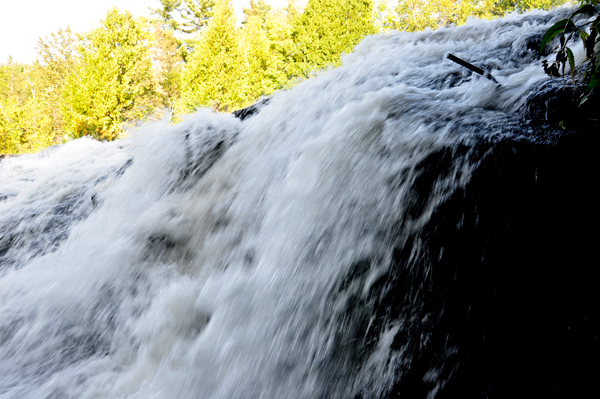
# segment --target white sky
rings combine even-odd
[[[122,11],[128,10],[135,16],[151,16],[148,7],[160,8],[160,0],[26,0],[22,2],[16,1],[2,1],[2,9],[0,13],[0,63],[5,62],[10,55],[17,62],[33,62],[36,56],[35,51],[38,38],[45,36],[62,28],[69,26],[76,32],[83,32],[92,28],[105,16],[108,9],[115,5]],[[232,0],[239,16],[242,12],[242,7],[249,7],[250,0]],[[277,7],[287,6],[287,0],[266,0],[267,3]]]

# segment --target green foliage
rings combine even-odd
[[[547,9],[562,4],[563,0],[360,0],[309,0],[304,11],[298,6],[299,0],[289,0],[286,8],[273,8],[263,0],[251,0],[250,7],[245,9],[242,27],[237,27],[231,0],[161,0],[161,8],[150,9],[157,19],[148,23],[114,9],[110,10],[97,29],[78,35],[67,28],[40,40],[37,47],[38,61],[30,65],[9,62],[0,65],[0,153],[15,153],[36,151],[46,146],[86,135],[105,140],[118,138],[124,126],[142,118],[157,117],[156,108],[166,108],[172,113],[190,112],[199,107],[212,107],[219,111],[231,111],[249,104],[280,89],[287,89],[317,70],[340,64],[341,54],[350,52],[366,35],[395,29],[412,31],[465,23],[468,16],[492,18],[511,12],[540,8]],[[555,63],[545,66],[550,74],[561,75],[567,65],[574,71],[576,59],[568,45],[579,35],[587,53],[584,96],[600,84],[598,56],[594,48],[598,34],[599,18],[583,26],[575,26],[581,15],[596,15],[597,0],[587,0],[574,16],[558,24],[544,37],[542,47],[549,48],[559,37],[561,41]]]
[[[243,8],[243,11],[245,18],[243,22],[244,24],[248,22],[249,18],[254,17],[258,17],[263,25],[264,24],[271,10],[271,6],[265,3],[265,0],[250,0],[250,8]]]
[[[162,8],[150,9],[153,15],[157,16],[163,25],[167,28],[186,33],[195,33],[205,26],[212,17],[214,12],[215,0],[161,0]],[[183,21],[177,19],[174,15],[178,15]]]
[[[573,13],[569,18],[559,21],[549,28],[543,37],[540,50],[542,53],[547,49],[554,38],[558,37],[560,44],[555,51],[556,55],[555,60],[550,64],[544,59],[543,66],[545,71],[549,76],[558,77],[564,75],[566,66],[568,63],[575,86],[579,86],[581,92],[580,105],[586,102],[594,89],[600,85],[600,75],[599,64],[600,52],[595,49],[600,31],[600,12],[597,7],[599,0],[583,0],[578,10]],[[575,72],[576,68],[574,57],[572,50],[568,45],[578,40],[580,37],[587,57],[583,63],[583,73],[576,78]],[[576,24],[582,17],[594,19],[576,26]]]
[[[45,97],[45,102],[47,105],[41,112],[50,115],[52,119],[54,133],[57,138],[62,138],[66,133],[66,126],[62,117],[61,108],[63,90],[69,75],[74,73],[79,43],[78,37],[68,28],[59,31],[45,38],[39,38],[37,49],[38,61],[34,64],[39,77],[39,95]]]
[[[230,0],[218,0],[215,5],[215,13],[207,28],[203,31],[198,43],[191,56],[182,77],[182,98],[185,109],[190,110],[205,106],[211,106],[220,111],[232,110],[240,108],[246,104],[245,96],[247,81],[247,66],[237,29],[235,25],[236,19],[233,7]]]
[[[396,10],[398,17],[398,28],[409,31],[419,31],[428,27],[434,29],[441,25],[442,26],[448,23],[454,23],[456,18],[450,18],[457,14],[463,14],[457,11],[457,6],[459,7],[466,3],[443,0],[440,2],[432,2],[425,0],[407,0],[398,2]]]
[[[149,8],[151,14],[157,17],[161,24],[163,29],[168,29],[177,30],[180,24],[174,16],[173,14],[180,12],[178,10],[181,6],[181,0],[161,0],[162,8]]]
[[[281,27],[273,16],[265,16],[264,23],[262,16],[258,15],[247,18],[245,26],[242,32],[245,55],[248,64],[247,87],[246,96],[250,102],[254,101],[264,95],[268,95],[281,88],[287,80],[287,76],[285,72],[285,62],[281,55],[277,49],[277,36],[281,33],[276,30]]]
[[[14,63],[9,59],[8,63],[0,65],[0,153],[8,154],[30,152],[36,152],[50,145],[55,144],[58,138],[52,111],[54,104],[53,100],[42,87],[40,74],[37,66]]]
[[[144,42],[148,40],[147,33],[133,18],[129,12],[122,14],[114,7],[107,14],[106,19],[102,21],[99,27],[83,37],[78,50],[79,54],[74,69],[74,73],[68,75],[63,92],[62,112],[70,136],[75,138],[88,135],[105,140],[111,140],[117,138],[121,132],[125,122],[143,118],[153,112],[154,86],[148,49]]]
[[[288,0],[288,5],[284,8],[287,18],[291,21],[301,14],[301,9],[299,5],[298,6],[299,0]]]
[[[395,3],[393,3],[389,0],[375,0],[374,6],[374,10],[375,22],[376,30],[381,33],[387,33],[392,30],[396,29],[399,25],[398,19],[398,15],[395,10]]]
[[[183,0],[183,6],[179,9],[181,17],[186,21],[180,25],[180,30],[186,33],[192,33],[197,31],[207,24],[211,17],[213,16],[214,8],[216,1],[214,0]]]
[[[554,25],[547,31],[542,39],[540,52],[543,52],[545,48],[549,41],[553,39],[557,34],[562,34],[566,31],[573,31],[576,29],[574,24],[569,17],[569,19],[565,19],[560,21]]]
[[[312,70],[324,68],[328,65],[340,65],[340,54],[351,52],[354,46],[366,36],[375,33],[373,5],[372,0],[309,0],[305,10],[296,20],[294,27],[293,34],[296,50],[293,54],[294,67],[293,74],[306,77]]]
[[[184,63],[181,44],[174,34],[174,30],[167,28],[163,28],[159,24],[155,24],[152,31],[150,43],[150,52],[152,60],[155,77],[158,83],[157,92],[161,103],[164,107],[168,107],[171,115],[175,110],[177,105],[181,98],[181,75]]]
[[[549,10],[565,3],[565,0],[501,0],[492,3],[492,14],[499,16],[503,15],[507,12],[511,12],[515,11],[519,12],[523,12],[534,9]]]
[[[522,12],[536,8],[541,9],[550,9],[564,3],[564,0],[440,0],[433,2],[424,0],[399,0],[396,9],[397,17],[393,22],[394,28],[399,30],[418,31],[427,28],[436,29],[441,26],[458,25],[464,24],[469,16],[489,19],[502,16],[509,12]]]

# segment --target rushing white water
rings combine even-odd
[[[510,135],[527,133],[516,120],[528,94],[545,79],[537,53],[528,48],[559,17],[538,12],[492,22],[472,21],[467,26],[413,34],[403,33],[368,37],[336,68],[277,95],[246,121],[201,110],[176,126],[151,125],[116,143],[100,143],[85,138],[35,154],[0,162],[0,398],[315,398],[384,397],[400,377],[411,356],[389,347],[404,321],[394,320],[383,326],[375,344],[367,347],[361,341],[371,327],[368,292],[378,277],[388,272],[392,251],[429,220],[432,211],[467,180],[479,160],[468,152],[457,155],[414,212],[414,183],[423,161],[436,151],[479,140],[498,140]],[[501,87],[445,59],[448,52],[491,69]]]

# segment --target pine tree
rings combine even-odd
[[[181,0],[161,0],[162,8],[149,8],[152,15],[156,16],[158,20],[161,24],[163,29],[171,29],[176,30],[179,28],[180,24],[174,16],[173,14],[178,13],[181,6]]]
[[[276,47],[277,42],[268,37],[267,26],[271,26],[273,16],[265,14],[264,21],[261,15],[247,17],[243,32],[243,39],[248,68],[246,96],[249,102],[253,102],[263,95],[268,95],[281,88],[287,79],[284,69],[284,63]]]
[[[295,73],[301,76],[308,76],[311,70],[323,68],[329,65],[340,65],[340,54],[351,52],[354,46],[366,36],[375,33],[373,5],[372,0],[309,0],[305,10],[297,19],[294,27],[293,38],[296,44],[296,51],[294,57],[296,69]]]
[[[91,31],[84,39],[78,50],[80,55],[74,73],[69,75],[63,92],[62,112],[70,135],[74,137],[89,135],[100,139],[111,140],[117,138],[122,131],[124,122],[138,120],[150,114],[153,110],[154,92],[155,86],[153,79],[148,49],[144,42],[148,40],[148,35],[134,19],[130,13],[120,13],[117,8],[112,8],[98,28]]]
[[[213,16],[217,1],[213,0],[183,0],[184,4],[180,9],[180,15],[185,21],[179,28],[182,32],[189,33],[193,33],[199,31]]]
[[[295,84],[296,79],[290,80],[290,77],[295,78],[294,56],[296,48],[292,35],[293,35],[294,22],[299,14],[293,14],[294,8],[291,12],[289,7],[279,12],[272,12],[267,17],[264,27],[271,45],[271,52],[277,57],[276,67],[281,75],[280,80],[280,88],[290,88]]]
[[[172,115],[181,96],[181,74],[183,67],[183,58],[181,52],[181,44],[176,38],[173,30],[158,23],[155,23],[151,37],[151,44],[150,51],[155,74],[158,82],[158,92],[162,105],[169,108],[170,114]]]
[[[234,10],[230,0],[218,0],[215,5],[214,15],[208,26],[199,39],[198,45],[194,49],[182,77],[182,96],[186,109],[191,110],[200,107],[207,107],[211,106],[220,111],[229,111],[243,107],[246,103],[247,67],[237,28]]]

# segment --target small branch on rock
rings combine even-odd
[[[472,64],[457,57],[452,54],[448,54],[447,58],[456,63],[471,70],[476,73],[483,76],[488,79],[499,85],[500,85],[490,72],[482,69]]]

